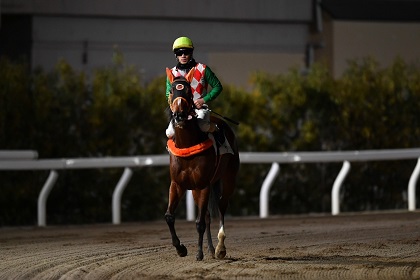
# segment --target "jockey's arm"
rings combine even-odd
[[[166,77],[166,100],[168,101],[170,93],[171,88],[171,84],[168,77]]]
[[[205,69],[205,78],[207,82],[211,87],[211,89],[203,98],[205,102],[206,103],[207,103],[213,100],[222,92],[223,88],[221,83],[217,77],[211,69],[207,66]]]

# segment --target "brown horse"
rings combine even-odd
[[[169,70],[172,90],[169,99],[169,103],[171,111],[171,118],[175,131],[174,141],[168,139],[168,146],[170,153],[170,173],[171,181],[169,191],[169,199],[168,206],[165,216],[172,238],[172,243],[176,248],[178,255],[182,257],[187,256],[187,249],[179,240],[174,227],[175,221],[174,213],[180,201],[187,190],[192,190],[193,197],[198,209],[198,213],[196,221],[196,227],[198,234],[198,250],[196,260],[203,260],[203,239],[204,233],[207,229],[208,250],[212,257],[224,258],[226,254],[224,224],[224,216],[228,205],[229,197],[233,194],[240,163],[235,136],[231,128],[221,119],[212,117],[212,121],[217,123],[219,127],[223,126],[226,138],[230,144],[233,152],[221,155],[216,152],[208,135],[200,130],[194,112],[193,98],[190,85],[191,72],[185,77],[174,78]],[[218,236],[218,244],[215,251],[212,241],[210,227],[210,211],[213,206],[218,208],[220,222]],[[212,203],[213,197],[215,201]]]

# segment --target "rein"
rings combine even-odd
[[[177,106],[181,106],[181,105],[183,101],[188,104],[188,107],[192,108],[192,106],[190,106],[190,103],[186,98],[182,97],[176,97],[169,105],[170,108],[172,113],[175,111],[174,107]],[[190,113],[189,111],[188,113]],[[176,103],[178,104],[175,104]]]

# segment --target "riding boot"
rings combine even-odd
[[[214,123],[211,123],[209,132],[211,132],[212,133],[214,138],[219,145],[221,145],[224,143],[225,139],[223,128],[223,126],[220,126],[220,127]]]

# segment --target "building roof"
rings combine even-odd
[[[401,21],[406,22],[411,21],[420,21],[420,0],[321,0],[321,7],[335,19],[340,20],[355,20],[378,21]]]
[[[130,0],[62,0],[58,1],[44,0],[0,0],[0,12],[8,14],[23,14],[43,16],[62,16],[124,18],[159,18],[183,20],[189,20],[193,19],[202,21],[253,22],[307,22],[312,20],[312,6],[311,1],[305,0],[266,0],[262,1],[248,0],[236,0],[232,1],[220,0],[204,1],[182,0],[173,1],[161,0],[146,1]]]

